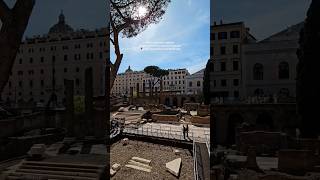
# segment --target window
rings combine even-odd
[[[64,55],[64,61],[67,61],[68,59],[68,55]]]
[[[210,55],[213,56],[214,54],[214,48],[212,47],[210,47]]]
[[[220,49],[220,53],[221,55],[225,55],[226,53],[226,47],[225,46],[221,46]]]
[[[33,62],[33,58],[30,58],[29,62],[32,64]]]
[[[80,81],[77,77],[76,82],[76,86],[79,86],[80,85]]]
[[[8,83],[9,87],[10,89],[12,85],[11,81],[10,80]]]
[[[209,66],[209,70],[210,72],[214,72],[214,63],[212,62],[210,62]]]
[[[238,71],[239,69],[239,62],[237,61],[233,61],[233,69],[234,71]]]
[[[22,81],[19,81],[18,85],[20,86],[18,87],[22,87],[23,86]]]
[[[289,97],[290,93],[289,94],[289,89],[287,88],[281,88],[279,92],[279,96],[282,97]]]
[[[239,97],[239,91],[234,91],[234,97],[237,98]]]
[[[263,89],[257,88],[254,92],[255,96],[262,96],[264,93]]]
[[[221,80],[221,85],[222,87],[226,87],[227,85],[227,81],[225,80]]]
[[[254,65],[253,72],[253,79],[256,80],[263,80],[263,65],[259,63],[257,63]]]
[[[215,33],[211,33],[210,36],[210,40],[212,40],[210,41],[215,40]]]
[[[68,46],[62,46],[63,51],[64,50],[68,50]]]
[[[40,71],[41,74],[44,74],[44,70],[42,68]]]
[[[192,82],[189,82],[189,87],[192,87]]]
[[[41,63],[45,62],[44,61],[44,57],[41,57],[40,60]]]
[[[200,87],[201,86],[201,82],[199,81],[197,81],[197,87]]]
[[[233,45],[233,54],[238,54],[239,52],[239,50],[238,45]]]
[[[226,39],[227,39],[227,32],[219,32],[218,34],[218,38],[219,40]]]
[[[40,83],[41,87],[45,86],[44,85],[44,80],[41,80]]]
[[[281,62],[279,65],[279,79],[289,79],[289,64],[286,62]]]
[[[226,71],[226,63],[225,62],[221,62],[220,65],[221,71]]]
[[[19,64],[22,64],[22,59],[20,58],[19,60]]]
[[[76,71],[77,72],[81,71],[80,70],[77,66]]]
[[[103,52],[101,52],[99,53],[100,59],[103,59]]]
[[[233,85],[236,86],[240,85],[239,84],[239,79],[234,79],[233,81]]]
[[[32,89],[33,85],[33,80],[30,80],[29,83],[29,85]]]
[[[67,72],[67,68],[64,68],[64,72],[66,73]]]
[[[230,34],[230,38],[240,38],[240,31],[231,31]]]
[[[23,75],[23,71],[18,71],[18,75]]]
[[[214,87],[216,87],[216,80],[214,80]]]
[[[52,56],[52,62],[55,62],[55,56]]]

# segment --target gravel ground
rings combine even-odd
[[[162,180],[160,179],[173,180],[179,179],[184,180],[190,180],[194,178],[193,171],[193,159],[190,152],[185,149],[179,149],[182,153],[179,155],[175,155],[174,151],[176,148],[172,147],[138,141],[132,141],[130,140],[128,145],[123,146],[121,142],[116,143],[111,146],[111,157],[110,155],[111,163],[111,167],[114,163],[118,163],[121,165],[121,169],[110,179],[115,180]],[[142,171],[129,168],[124,166],[133,156],[137,156],[143,158],[151,160],[150,166],[152,167],[151,173]],[[180,157],[182,158],[182,163],[180,172],[180,176],[177,178],[166,170],[165,163]]]

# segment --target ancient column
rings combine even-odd
[[[85,70],[85,115],[84,126],[81,127],[84,127],[83,131],[84,133],[92,134],[94,131],[94,123],[95,119],[91,118],[93,117],[93,72],[91,67]]]
[[[66,99],[66,120],[67,132],[67,136],[74,136],[74,129],[75,125],[74,118],[74,98],[73,100],[74,94],[74,81],[72,80],[66,80],[65,78],[64,82],[65,83]]]
[[[137,97],[139,98],[140,96],[139,83],[136,84]]]

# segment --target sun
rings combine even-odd
[[[138,9],[137,14],[138,12],[138,17],[144,17],[147,13],[147,8],[144,6],[139,6]]]

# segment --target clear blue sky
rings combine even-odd
[[[149,65],[156,65],[162,68],[168,69],[169,68],[187,68],[192,73],[204,68],[206,63],[209,58],[210,42],[210,0],[172,0],[162,20],[157,24],[150,25],[146,30],[134,38],[126,39],[121,39],[120,44],[122,51],[124,55],[122,63],[118,72],[124,72],[128,67],[130,65],[133,70],[143,70],[143,68]],[[181,47],[179,51],[166,50],[160,51],[152,50],[154,51],[145,51],[140,49],[148,42],[154,43],[157,42],[170,42]],[[114,60],[114,52],[111,48],[111,60]]]
[[[311,4],[311,0],[247,0],[212,0],[211,9],[211,20],[213,24],[213,17],[218,22],[222,19],[225,23],[231,22],[244,21],[247,27],[249,27],[252,34],[259,40],[263,39],[290,26],[298,23],[304,20],[306,16],[307,10]]]

